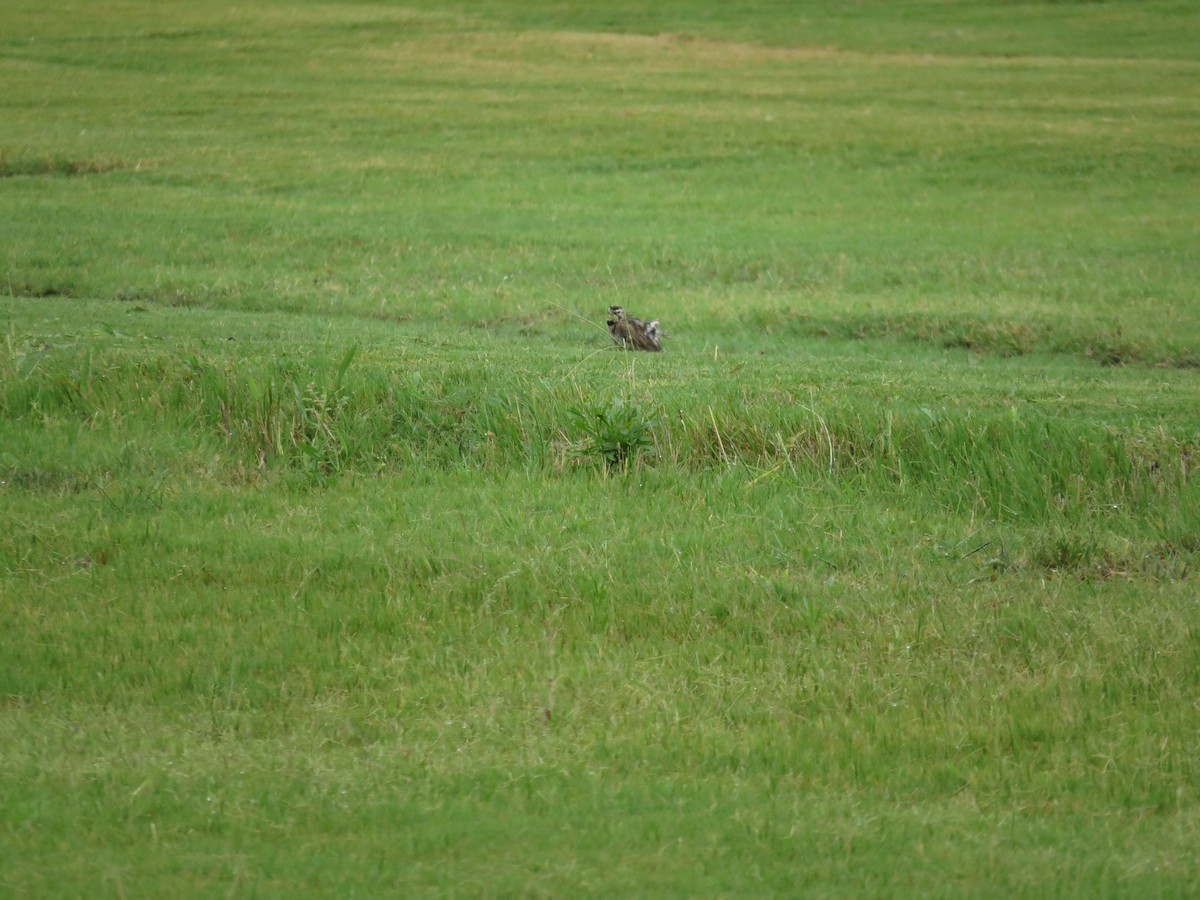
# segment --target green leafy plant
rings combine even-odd
[[[576,431],[583,433],[580,444],[581,454],[598,457],[608,466],[624,466],[654,445],[653,433],[659,416],[657,410],[623,398],[617,397],[604,402],[581,407],[574,407],[570,411]]]

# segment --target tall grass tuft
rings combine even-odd
[[[771,391],[732,398],[698,395],[685,384],[661,391],[652,402],[630,394],[601,394],[574,381],[553,381],[499,366],[422,368],[372,359],[353,345],[338,355],[250,360],[191,354],[108,352],[7,354],[3,362],[0,416],[39,424],[66,419],[92,431],[103,426],[146,427],[189,436],[193,444],[212,447],[241,472],[291,472],[318,484],[348,472],[371,473],[417,466],[488,471],[512,467],[554,475],[574,455],[623,469],[640,460],[691,472],[742,467],[805,480],[854,481],[889,489],[916,486],[949,509],[1002,521],[1088,521],[1100,516],[1156,516],[1162,530],[1182,539],[1190,526],[1176,507],[1196,490],[1195,460],[1200,458],[1200,436],[1161,428],[1116,428],[1088,420],[1058,417],[1028,407],[930,408],[899,404],[887,409],[868,399],[810,405],[779,403]]]

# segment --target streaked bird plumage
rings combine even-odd
[[[607,324],[609,332],[616,344],[626,349],[635,349],[658,353],[662,350],[661,338],[667,336],[660,328],[660,323],[656,320],[649,322],[627,315],[621,306],[615,305],[609,307]]]

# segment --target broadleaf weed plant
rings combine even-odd
[[[572,407],[570,413],[574,430],[579,436],[577,447],[580,456],[598,458],[608,467],[625,467],[639,458],[643,452],[651,450],[654,446],[654,433],[662,414],[657,408],[637,402],[629,398],[615,397],[604,402]]]

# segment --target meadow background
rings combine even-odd
[[[1191,1],[606,2],[12,2],[0,27],[0,891],[10,896],[597,895],[1188,895],[1200,876],[1200,476],[1200,22]],[[610,303],[664,323],[666,353],[630,355],[613,347],[601,325]]]

